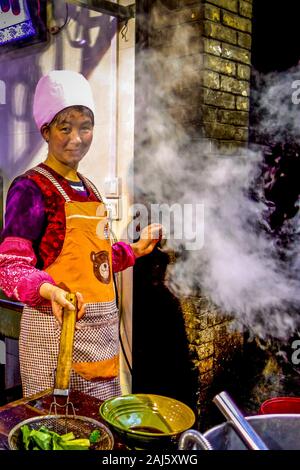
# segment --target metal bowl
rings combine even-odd
[[[95,430],[100,430],[101,432],[99,442],[92,448],[95,450],[109,450],[113,449],[114,443],[114,439],[110,430],[103,424],[91,418],[79,416],[45,415],[47,416],[41,416],[30,418],[19,423],[11,430],[8,436],[8,443],[11,450],[23,450],[22,441],[22,436],[21,427],[24,425],[28,425],[30,429],[38,429],[42,426],[46,427],[48,430],[53,431],[59,434],[64,434],[69,432],[73,432],[76,438],[89,438],[91,432]]]
[[[246,418],[256,431],[262,438],[270,450],[300,450],[300,414],[272,414],[268,415],[251,416]],[[245,446],[228,421],[205,432],[204,436],[210,443],[215,450],[246,450]]]
[[[190,428],[195,423],[195,416],[192,410],[185,404],[172,398],[150,394],[131,394],[106,400],[100,407],[100,415],[112,429],[129,448],[138,449],[159,448],[163,448],[176,446],[179,437],[182,432]]]

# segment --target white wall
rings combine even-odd
[[[0,110],[0,168],[4,177],[4,195],[13,177],[46,159],[47,148],[35,126],[32,116],[32,103],[35,86],[40,76],[54,69],[69,69],[78,71],[84,74],[91,84],[96,103],[94,138],[90,151],[78,169],[94,182],[102,193],[104,193],[104,180],[112,171],[110,160],[115,150],[116,166],[116,173],[122,180],[122,194],[123,216],[121,221],[113,222],[113,228],[118,238],[126,239],[126,227],[128,223],[127,208],[132,202],[132,181],[129,170],[133,157],[134,127],[134,53],[135,21],[130,19],[126,41],[119,32],[114,36],[116,29],[116,20],[108,16],[69,4],[69,22],[58,34],[50,36],[48,45],[34,45],[0,56],[0,81],[3,98],[3,86],[6,93],[6,99]],[[131,273],[127,272],[123,277],[123,286],[122,293],[127,329],[126,337],[131,341]],[[49,26],[61,26],[64,22],[66,11],[65,2],[57,2]],[[122,382],[125,392],[130,391],[130,377],[122,366]],[[112,42],[116,42],[116,69],[114,69],[114,52],[111,46]],[[131,344],[127,348],[130,356]],[[112,111],[115,104],[116,114]]]

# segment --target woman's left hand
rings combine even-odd
[[[162,239],[163,233],[163,229],[162,225],[157,223],[153,223],[145,227],[141,232],[140,238],[137,242],[130,244],[132,248],[136,258],[149,254],[152,252],[156,244]]]
[[[62,288],[58,286],[45,282],[40,287],[40,295],[44,298],[51,301],[52,310],[53,314],[61,326],[63,317],[63,309],[67,308],[74,311],[74,306],[66,299],[68,292]],[[76,292],[77,304],[77,321],[85,314],[85,305],[83,296],[80,292]]]

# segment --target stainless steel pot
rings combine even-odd
[[[300,450],[300,414],[271,414],[269,415],[261,415],[248,417],[246,418],[256,431],[262,438],[270,450]],[[246,450],[244,443],[236,433],[228,421],[205,432],[204,436],[211,445],[214,450]],[[194,440],[196,448],[203,448]]]

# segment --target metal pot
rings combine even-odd
[[[271,414],[269,415],[261,415],[248,417],[246,418],[256,431],[262,438],[270,450],[300,450],[300,414]],[[228,421],[205,432],[204,436],[211,445],[214,450],[246,450],[246,446],[231,426]],[[198,448],[204,448],[199,445],[194,441]]]

